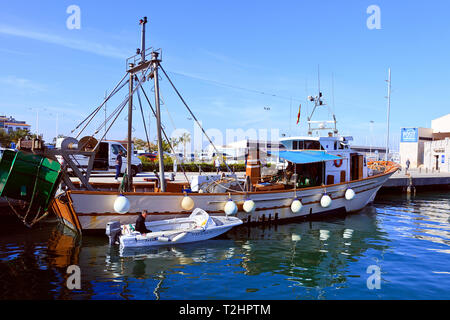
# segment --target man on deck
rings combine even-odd
[[[145,225],[145,220],[148,214],[146,210],[143,210],[142,212],[138,217],[135,224],[135,230],[139,232],[143,235],[145,236],[146,233],[150,233],[151,231],[152,230],[148,230]]]

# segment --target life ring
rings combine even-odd
[[[343,163],[343,159],[338,159],[340,160],[334,160],[334,163],[335,167],[340,167],[342,164]],[[337,156],[341,157],[342,156],[338,154]]]

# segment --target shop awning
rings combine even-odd
[[[328,161],[338,160],[342,159],[341,157],[329,154],[324,151],[318,150],[308,150],[304,151],[279,151],[279,157],[293,163],[300,164]]]

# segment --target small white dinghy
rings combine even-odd
[[[155,221],[145,223],[147,230],[148,228],[151,232],[144,235],[134,229],[134,224],[121,225],[118,221],[109,222],[106,227],[106,233],[110,240],[110,244],[114,244],[118,240],[121,247],[137,247],[154,246],[185,243],[207,240],[215,237],[228,231],[233,227],[244,223],[239,218],[227,216],[209,216],[209,214],[200,208],[196,208],[188,218],[179,218]]]

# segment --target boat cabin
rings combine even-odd
[[[368,176],[367,165],[364,155],[352,150],[349,143],[354,138],[347,136],[343,137],[337,136],[333,136],[331,133],[327,136],[321,137],[303,136],[283,138],[279,141],[286,147],[286,151],[280,151],[280,158],[286,162],[286,173],[287,177],[290,182],[296,182],[298,187],[304,187],[322,185],[329,185],[361,179]]]

